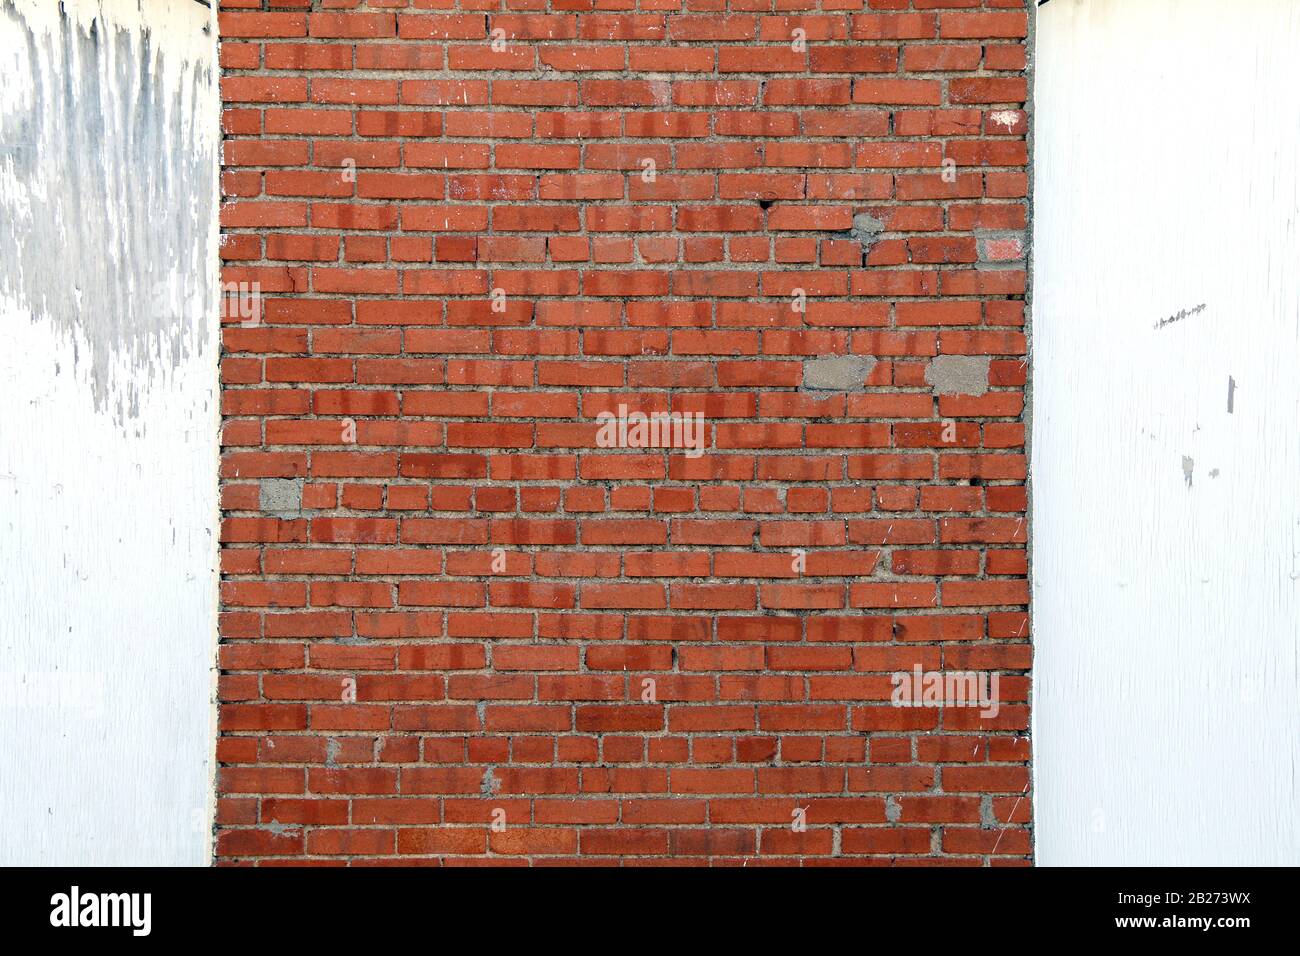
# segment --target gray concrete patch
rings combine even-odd
[[[988,392],[988,378],[991,358],[987,356],[940,355],[933,358],[925,371],[925,380],[937,394],[947,394],[980,396]]]
[[[838,391],[861,391],[865,386],[865,381],[875,366],[876,359],[864,356],[832,356],[828,357],[804,360],[803,387],[807,389]]]
[[[885,228],[884,222],[867,213],[858,213],[853,218],[853,225],[850,233],[852,238],[860,243],[865,254],[877,240]]]
[[[259,506],[263,512],[279,515],[296,515],[301,513],[304,481],[301,477],[290,479],[264,479],[260,482],[259,497]]]

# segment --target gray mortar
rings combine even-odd
[[[1024,107],[1027,120],[1027,156],[1026,281],[1024,316],[1027,353],[1025,359],[1028,371],[1024,391],[1025,456],[1032,463],[1033,419],[1033,380],[1032,375],[1034,246],[1033,242],[1035,166],[1035,75],[1036,39],[1038,7],[1029,6],[1027,22],[1026,53],[1027,100]],[[1026,517],[1030,524],[1026,538],[1027,578],[1031,583],[1028,616],[1031,648],[1034,641],[1032,584],[1034,568],[1034,556],[1032,526],[1033,502],[1032,465],[1026,472]],[[1036,862],[1037,838],[1034,813],[1026,825],[1029,832],[1030,860]],[[1027,692],[1026,703],[1032,716],[1035,701],[1034,674],[1031,663],[1029,687]],[[1036,792],[1034,781],[1034,750],[1033,746],[1027,761],[1032,790]],[[1032,724],[1028,732],[1032,745]]]
[[[996,829],[1000,828],[1004,825],[998,820],[993,808],[993,798],[989,795],[985,795],[981,797],[980,807],[981,825],[983,829]]]

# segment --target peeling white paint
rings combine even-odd
[[[0,378],[0,861],[4,865],[204,864],[210,859],[216,592],[217,277],[215,27],[210,9],[166,0],[0,0]]]
[[[1033,321],[1034,716],[1036,851],[1040,864],[1185,865],[1295,864],[1300,858],[1300,670],[1300,493],[1300,236],[1300,117],[1294,96],[1300,87],[1300,7],[1289,0],[1261,0],[1225,8],[1216,0],[1056,0],[1038,12],[1035,90],[1035,243]],[[1236,385],[1229,409],[1223,393],[1228,376]]]

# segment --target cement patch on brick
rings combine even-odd
[[[988,378],[991,358],[987,356],[939,355],[932,359],[925,372],[925,379],[936,394],[972,395],[977,396],[984,395],[988,390]]]
[[[259,506],[262,511],[278,515],[295,515],[301,513],[304,482],[302,478],[294,479],[263,479],[260,484],[259,495]]]
[[[876,364],[875,358],[856,356],[832,356],[828,357],[806,360],[804,364],[803,387],[808,389],[838,391],[861,391],[865,386],[865,381]]]

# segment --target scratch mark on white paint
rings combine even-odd
[[[1158,330],[1187,318],[1198,314],[1206,309],[1206,304],[1202,303],[1190,309],[1181,309],[1176,313],[1166,318],[1160,320],[1152,327]]]

